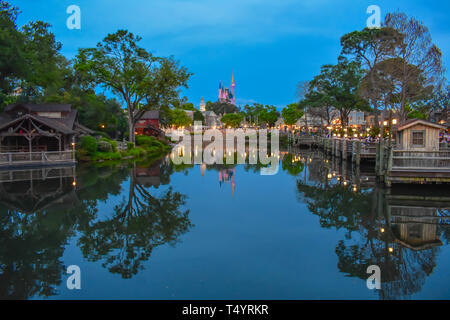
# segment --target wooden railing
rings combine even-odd
[[[45,180],[63,178],[75,178],[75,166],[70,166],[68,167],[48,167],[40,169],[32,170],[4,170],[0,171],[0,183],[7,182],[29,181],[32,180]]]
[[[75,152],[71,150],[72,151],[66,151],[44,152],[45,151],[37,152],[20,152],[0,153],[0,166],[12,166],[26,164],[32,164],[34,163],[39,164],[67,162],[75,162]]]
[[[450,170],[450,151],[415,151],[393,150],[392,153],[392,169],[405,169],[409,168],[426,169],[446,169]]]

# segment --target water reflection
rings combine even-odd
[[[250,182],[258,191],[258,179],[268,179],[260,174],[260,169],[267,166],[260,163],[239,165],[216,164],[212,165],[201,164],[196,168],[189,164],[174,165],[168,157],[155,163],[137,163],[96,167],[58,168],[22,171],[0,171],[0,299],[21,299],[58,295],[67,267],[62,259],[68,243],[75,243],[86,260],[99,263],[108,272],[125,279],[133,278],[145,268],[155,248],[165,244],[174,245],[194,227],[190,219],[189,198],[178,189],[180,176],[192,182],[190,174],[202,175],[209,184],[206,188],[229,188],[237,201],[238,184]],[[338,264],[330,267],[350,277],[366,280],[368,265],[379,265],[382,271],[382,289],[377,292],[380,299],[393,299],[408,298],[421,291],[426,280],[435,270],[438,255],[450,239],[450,198],[446,188],[405,188],[387,189],[376,183],[372,167],[356,167],[339,159],[329,158],[319,151],[290,149],[280,153],[280,166],[285,174],[275,180],[280,182],[294,181],[297,200],[308,207],[307,214],[317,216],[321,228],[343,231],[342,239],[337,240],[329,254],[336,255]],[[200,195],[202,207],[217,202],[217,198]],[[270,217],[274,212],[263,212]],[[251,202],[257,199],[244,199]]]
[[[66,267],[61,259],[70,237],[77,236],[79,245],[84,257],[91,261],[102,261],[102,265],[111,272],[119,274],[124,278],[129,278],[143,269],[142,262],[148,260],[154,248],[165,243],[175,244],[179,236],[189,230],[192,226],[189,217],[189,210],[183,209],[187,198],[170,187],[157,193],[152,188],[170,182],[169,177],[173,170],[168,163],[160,161],[148,167],[133,164],[131,168],[122,166],[78,168],[76,176],[74,168],[53,169],[52,174],[43,174],[37,170],[14,172],[2,172],[0,186],[0,243],[0,299],[24,299],[32,297],[47,297],[58,294],[56,289],[61,283]],[[99,211],[99,206],[111,197],[123,195],[123,200],[108,213]]]
[[[310,212],[318,216],[320,225],[325,228],[345,229],[345,237],[336,244],[335,252],[338,258],[338,269],[348,276],[367,280],[367,266],[378,265],[382,273],[382,288],[378,292],[380,299],[400,299],[407,298],[420,291],[426,279],[433,271],[436,266],[436,258],[444,241],[448,244],[450,196],[445,188],[426,188],[414,187],[387,189],[376,183],[369,168],[355,168],[350,164],[339,160],[326,158],[320,153],[307,155],[315,160],[306,163],[305,177],[297,181],[298,196],[300,201],[307,203]]]

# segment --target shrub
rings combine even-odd
[[[140,135],[138,136],[136,136],[136,144],[140,146],[147,145],[151,145],[156,142],[158,142],[156,138],[152,136]]]
[[[80,145],[79,143],[80,148],[85,150],[88,155],[93,155],[97,150],[98,146],[97,141],[94,137],[90,136],[82,136],[80,140]]]
[[[131,142],[127,142],[127,150],[131,150],[135,148],[135,145]]]
[[[102,140],[98,142],[98,151],[106,153],[110,153],[113,152],[112,144],[107,141],[104,141]]]
[[[105,160],[120,160],[121,158],[121,157],[120,153],[116,152],[97,152],[92,156],[92,160],[94,161]]]
[[[112,149],[113,152],[117,152],[117,148],[118,144],[116,140],[112,140],[104,137],[99,140],[101,141],[105,141],[109,143],[111,145]]]

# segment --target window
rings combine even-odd
[[[412,146],[415,147],[424,147],[425,145],[425,131],[412,131]]]

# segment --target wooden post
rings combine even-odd
[[[345,138],[342,142],[342,159],[345,160],[347,159],[347,148],[348,148],[347,146],[349,141],[346,139]]]
[[[356,156],[355,161],[357,166],[359,167],[361,158],[361,141],[357,141],[356,144]]]

